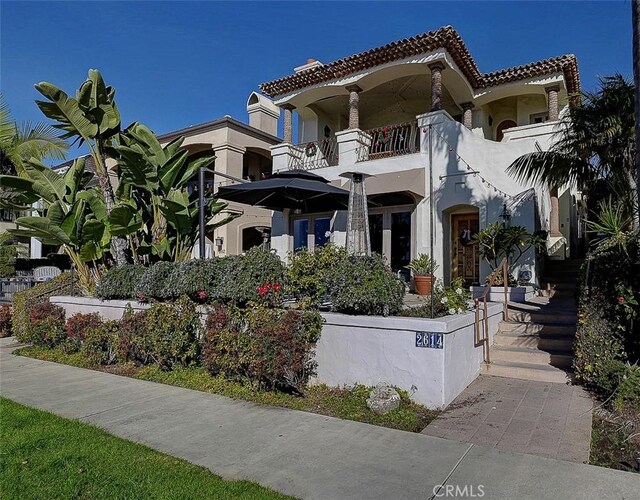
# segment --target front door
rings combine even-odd
[[[478,249],[473,237],[479,230],[479,216],[476,212],[469,214],[453,214],[451,217],[452,255],[451,272],[453,280],[459,277],[463,278],[465,287],[473,284],[477,284],[479,280],[479,262]]]

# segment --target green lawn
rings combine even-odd
[[[194,498],[221,499],[237,498],[248,499],[282,499],[287,497],[247,481],[225,481],[204,468],[113,436],[93,426],[62,418],[0,398],[0,499],[59,499],[76,498],[89,499]]]

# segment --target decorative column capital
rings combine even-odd
[[[285,103],[281,105],[278,106],[281,108],[288,111],[292,111],[296,109],[297,108],[293,105],[289,103]]]
[[[351,93],[352,92],[359,93],[363,91],[363,89],[357,85],[356,84],[352,84],[345,87],[346,90]]]
[[[552,85],[544,88],[547,94],[551,93],[552,92],[559,92],[560,90],[560,86],[558,85]]]
[[[432,72],[435,71],[442,71],[445,69],[445,65],[441,62],[437,61],[428,65],[428,67]]]
[[[460,105],[463,110],[463,111],[472,110],[474,109],[474,105],[473,102],[463,102],[465,103],[461,103]]]

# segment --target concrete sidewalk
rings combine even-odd
[[[640,475],[522,454],[511,453],[429,436],[399,431],[302,412],[247,403],[209,394],[11,355],[11,339],[0,339],[0,394],[17,402],[97,425],[115,435],[135,441],[206,467],[227,479],[248,479],[293,496],[316,499],[427,499],[435,496],[453,498],[457,486],[459,499],[465,487],[468,498],[473,493],[488,499],[629,499],[636,498],[640,487]]]

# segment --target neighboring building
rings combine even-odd
[[[189,151],[191,159],[200,155],[216,154],[215,164],[212,168],[221,173],[234,177],[249,180],[257,180],[271,175],[272,169],[270,147],[281,142],[277,135],[279,108],[262,96],[252,92],[247,104],[247,109],[249,116],[249,125],[240,122],[228,116],[212,121],[192,126],[158,136],[161,144],[165,145],[179,136],[185,136],[183,147]],[[241,204],[230,203],[221,218],[231,213],[243,214],[228,224],[207,232],[207,256],[219,256],[240,254],[254,246],[259,246],[269,237],[271,222],[271,211]],[[234,181],[224,177],[207,174],[207,184],[213,184],[213,192],[220,186]],[[32,241],[32,257],[38,257],[56,249],[45,248],[37,241]],[[72,165],[73,159],[53,168],[59,171],[63,171]],[[108,161],[112,174],[112,183],[116,184],[115,162]],[[95,171],[92,158],[86,156],[86,170]],[[197,189],[197,177],[193,182],[193,187]],[[194,256],[197,256],[198,249],[194,248]]]
[[[219,172],[230,176],[247,180],[257,180],[270,176],[272,172],[271,147],[282,142],[277,137],[278,116],[280,110],[267,99],[254,93],[248,99],[249,126],[228,116],[214,121],[197,125],[159,136],[160,142],[164,145],[179,136],[186,137],[183,145],[193,156],[215,153],[216,157],[215,164],[212,168]],[[225,225],[207,233],[208,244],[213,246],[213,251],[206,254],[219,256],[240,254],[255,246],[261,245],[264,237],[268,238],[271,225],[271,211],[230,202],[226,212],[241,213],[240,217]],[[227,178],[208,173],[207,181],[214,183],[214,193],[219,186],[235,182]]]
[[[430,250],[429,158],[432,157],[434,201],[434,256],[440,265],[437,275],[447,281],[460,275],[468,283],[482,282],[490,269],[478,259],[476,246],[469,243],[469,236],[500,218],[505,202],[513,224],[526,226],[530,231],[548,230],[548,251],[560,259],[577,247],[576,194],[556,187],[552,191],[518,183],[504,172],[507,166],[525,153],[548,150],[570,95],[581,91],[576,56],[566,55],[489,73],[481,73],[458,33],[449,26],[438,30],[388,44],[326,64],[313,60],[295,69],[292,75],[259,85],[261,90],[284,110],[283,143],[271,148],[274,171],[297,168],[310,169],[338,185],[348,187],[349,181],[341,175],[355,171],[372,175],[365,181],[367,193],[378,206],[369,210],[369,220],[372,249],[384,255],[394,270],[402,273],[412,257]],[[274,212],[272,245],[282,256],[298,247],[312,247],[331,241],[344,245],[346,220],[345,213],[298,214]],[[537,263],[532,251],[521,261],[520,278],[535,280]],[[297,141],[294,145],[293,112],[298,114]]]

